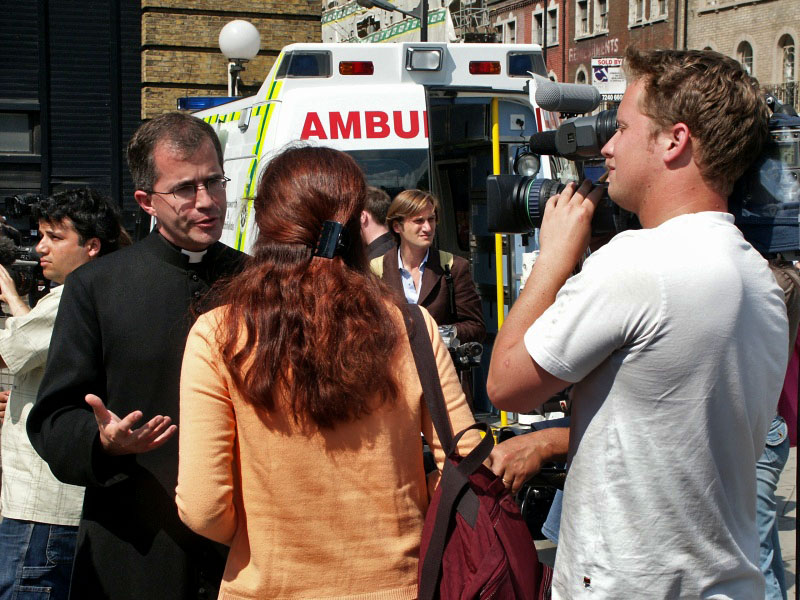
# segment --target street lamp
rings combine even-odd
[[[260,34],[254,25],[247,21],[241,20],[235,20],[226,24],[222,29],[219,35],[219,48],[229,61],[228,76],[228,96],[239,96],[240,73],[244,70],[243,63],[253,59],[258,53],[260,46]]]
[[[358,5],[366,9],[378,8],[390,12],[395,11],[407,16],[414,18],[419,19],[420,23],[420,42],[427,42],[428,12],[428,0],[420,0],[420,3],[414,11],[405,11],[384,0],[356,0]]]

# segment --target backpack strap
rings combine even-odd
[[[444,278],[446,283],[448,296],[448,308],[451,318],[456,319],[457,317],[454,282],[451,270],[454,262],[454,254],[441,250],[439,250],[439,255],[440,263],[444,271]]]
[[[378,256],[370,261],[369,266],[372,271],[378,278],[382,278],[383,274],[383,256]]]
[[[490,428],[487,423],[477,423],[460,432],[454,440],[456,444],[465,433],[472,429],[479,429],[485,432],[483,439],[458,465],[447,459],[440,483],[441,491],[433,528],[420,573],[418,596],[419,600],[432,600],[436,597],[444,552],[451,523],[455,517],[454,508],[458,511],[471,527],[475,527],[481,502],[469,486],[469,478],[481,465],[491,452],[494,442]]]
[[[404,319],[412,352],[427,406],[435,429],[444,450],[448,456],[454,448],[452,429],[450,423],[436,365],[436,360],[422,313],[418,305],[414,304],[405,304],[404,309]]]

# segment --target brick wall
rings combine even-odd
[[[598,31],[595,27],[595,17],[596,1],[587,0],[593,31],[586,35],[576,36],[575,10],[568,16],[566,25],[568,37],[567,66],[567,82],[575,82],[579,71],[585,72],[587,83],[591,83],[591,59],[598,57],[622,57],[629,44],[634,43],[641,48],[673,48],[676,23],[674,12],[675,4],[671,1],[666,3],[667,11],[665,15],[651,15],[657,0],[645,0],[645,16],[640,23],[629,24],[629,2],[625,0],[608,0],[608,24],[607,31]],[[572,0],[571,4],[574,8],[577,3]]]
[[[321,40],[320,18],[321,4],[318,0],[142,0],[142,118],[146,119],[174,109],[178,97],[196,95],[227,96],[227,61],[218,48],[219,32],[225,24],[235,19],[247,19],[258,29],[261,36],[261,48],[258,56],[247,64],[241,76],[244,86],[239,89],[246,94],[254,93],[263,81],[279,52],[285,45],[296,42],[317,42]]]
[[[782,52],[778,44],[780,39],[788,33],[795,42],[795,81],[798,80],[800,65],[797,58],[800,53],[800,13],[797,0],[764,0],[747,3],[735,0],[690,0],[687,40],[688,47],[701,49],[708,47],[739,60],[738,51],[741,42],[748,42],[753,49],[753,75],[763,84],[782,84]]]

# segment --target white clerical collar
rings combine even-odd
[[[189,259],[189,263],[194,264],[202,262],[204,256],[207,252],[207,248],[201,251],[190,251],[185,249],[181,249],[181,253],[187,255]]]

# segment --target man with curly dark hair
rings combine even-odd
[[[0,299],[5,302],[11,315],[0,332],[0,365],[9,369],[15,378],[2,431],[2,494],[0,500],[0,599],[17,598],[21,593],[46,594],[53,599],[67,599],[84,492],[84,488],[59,482],[31,445],[25,430],[27,420],[43,378],[51,337],[65,279],[75,269],[130,242],[130,238],[121,226],[118,210],[107,198],[95,191],[86,188],[66,191],[42,200],[33,210],[39,221],[40,240],[36,246],[44,276],[56,285],[32,309],[18,293],[13,277],[0,265]]]

